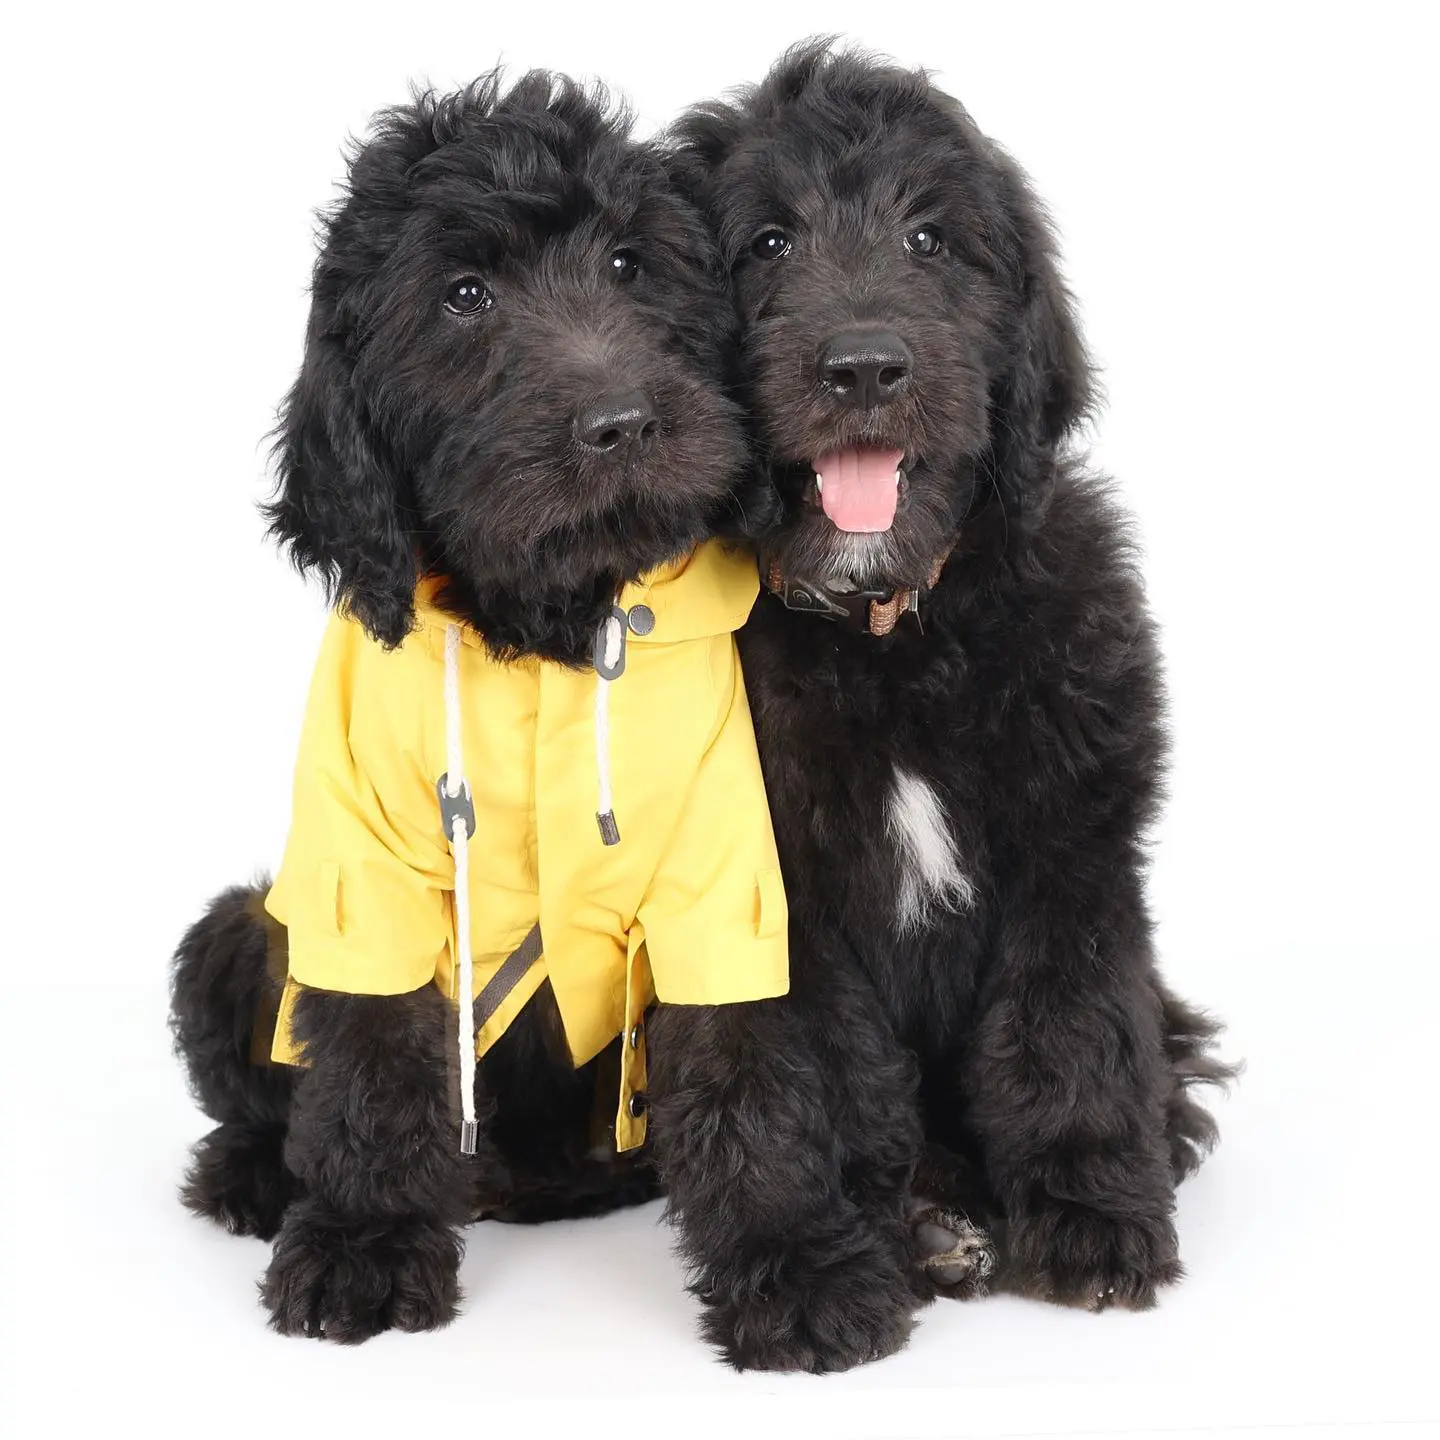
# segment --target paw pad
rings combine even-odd
[[[929,1207],[914,1217],[914,1234],[919,1252],[919,1265],[938,1288],[965,1298],[984,1294],[988,1282],[996,1268],[996,1252],[988,1234],[962,1214]]]

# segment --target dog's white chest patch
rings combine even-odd
[[[964,874],[943,806],[928,782],[896,765],[893,785],[887,801],[887,828],[899,859],[900,879],[896,916],[898,928],[904,933],[921,929],[935,909],[956,910],[968,908],[974,901],[973,883]]]

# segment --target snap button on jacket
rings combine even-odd
[[[734,633],[754,605],[758,582],[753,562],[713,541],[623,591],[620,608],[646,607],[627,638],[625,671],[610,685],[608,735],[611,791],[622,842],[606,845],[596,825],[595,672],[527,658],[498,662],[466,628],[460,657],[465,765],[477,819],[468,859],[475,997],[538,922],[544,953],[476,1035],[479,1055],[493,1045],[548,976],[576,1065],[623,1036],[616,1145],[627,1149],[643,1140],[645,1063],[643,1043],[628,1043],[649,1002],[717,1004],[778,996],[788,988],[787,911]],[[453,866],[435,787],[445,770],[444,641],[451,619],[433,606],[433,581],[417,590],[417,629],[389,652],[342,614],[330,618],[312,682],[296,768],[291,831],[266,907],[289,931],[289,977],[272,1054],[277,1061],[301,1064],[288,1024],[297,985],[355,994],[400,994],[432,983],[458,1001]]]

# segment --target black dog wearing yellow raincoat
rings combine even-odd
[[[337,600],[314,675],[297,766],[292,834],[274,888],[227,891],[187,935],[175,959],[172,1023],[198,1099],[219,1126],[198,1144],[184,1200],[237,1232],[278,1237],[262,1293],[276,1329],[354,1342],[387,1328],[432,1328],[456,1313],[460,1225],[484,1212],[522,1220],[608,1209],[655,1193],[644,1161],[645,1012],[650,1005],[702,1006],[775,996],[787,987],[785,903],[734,638],[757,593],[754,559],[715,538],[761,517],[762,499],[742,494],[745,453],[719,375],[732,323],[705,229],[651,148],[629,140],[624,117],[571,82],[535,72],[503,92],[493,75],[450,98],[425,97],[382,116],[352,163],[348,194],[326,223],[302,371],[283,412],[273,530]]]

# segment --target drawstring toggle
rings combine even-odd
[[[457,793],[451,793],[448,770],[438,781],[436,787],[440,805],[443,830],[447,837],[454,836],[456,819],[463,821],[467,838],[473,838],[476,830],[476,816],[468,780],[461,778]]]
[[[629,617],[624,609],[616,604],[597,630],[593,653],[593,661],[596,672],[604,681],[613,681],[624,673],[626,656],[626,638],[629,626]]]

